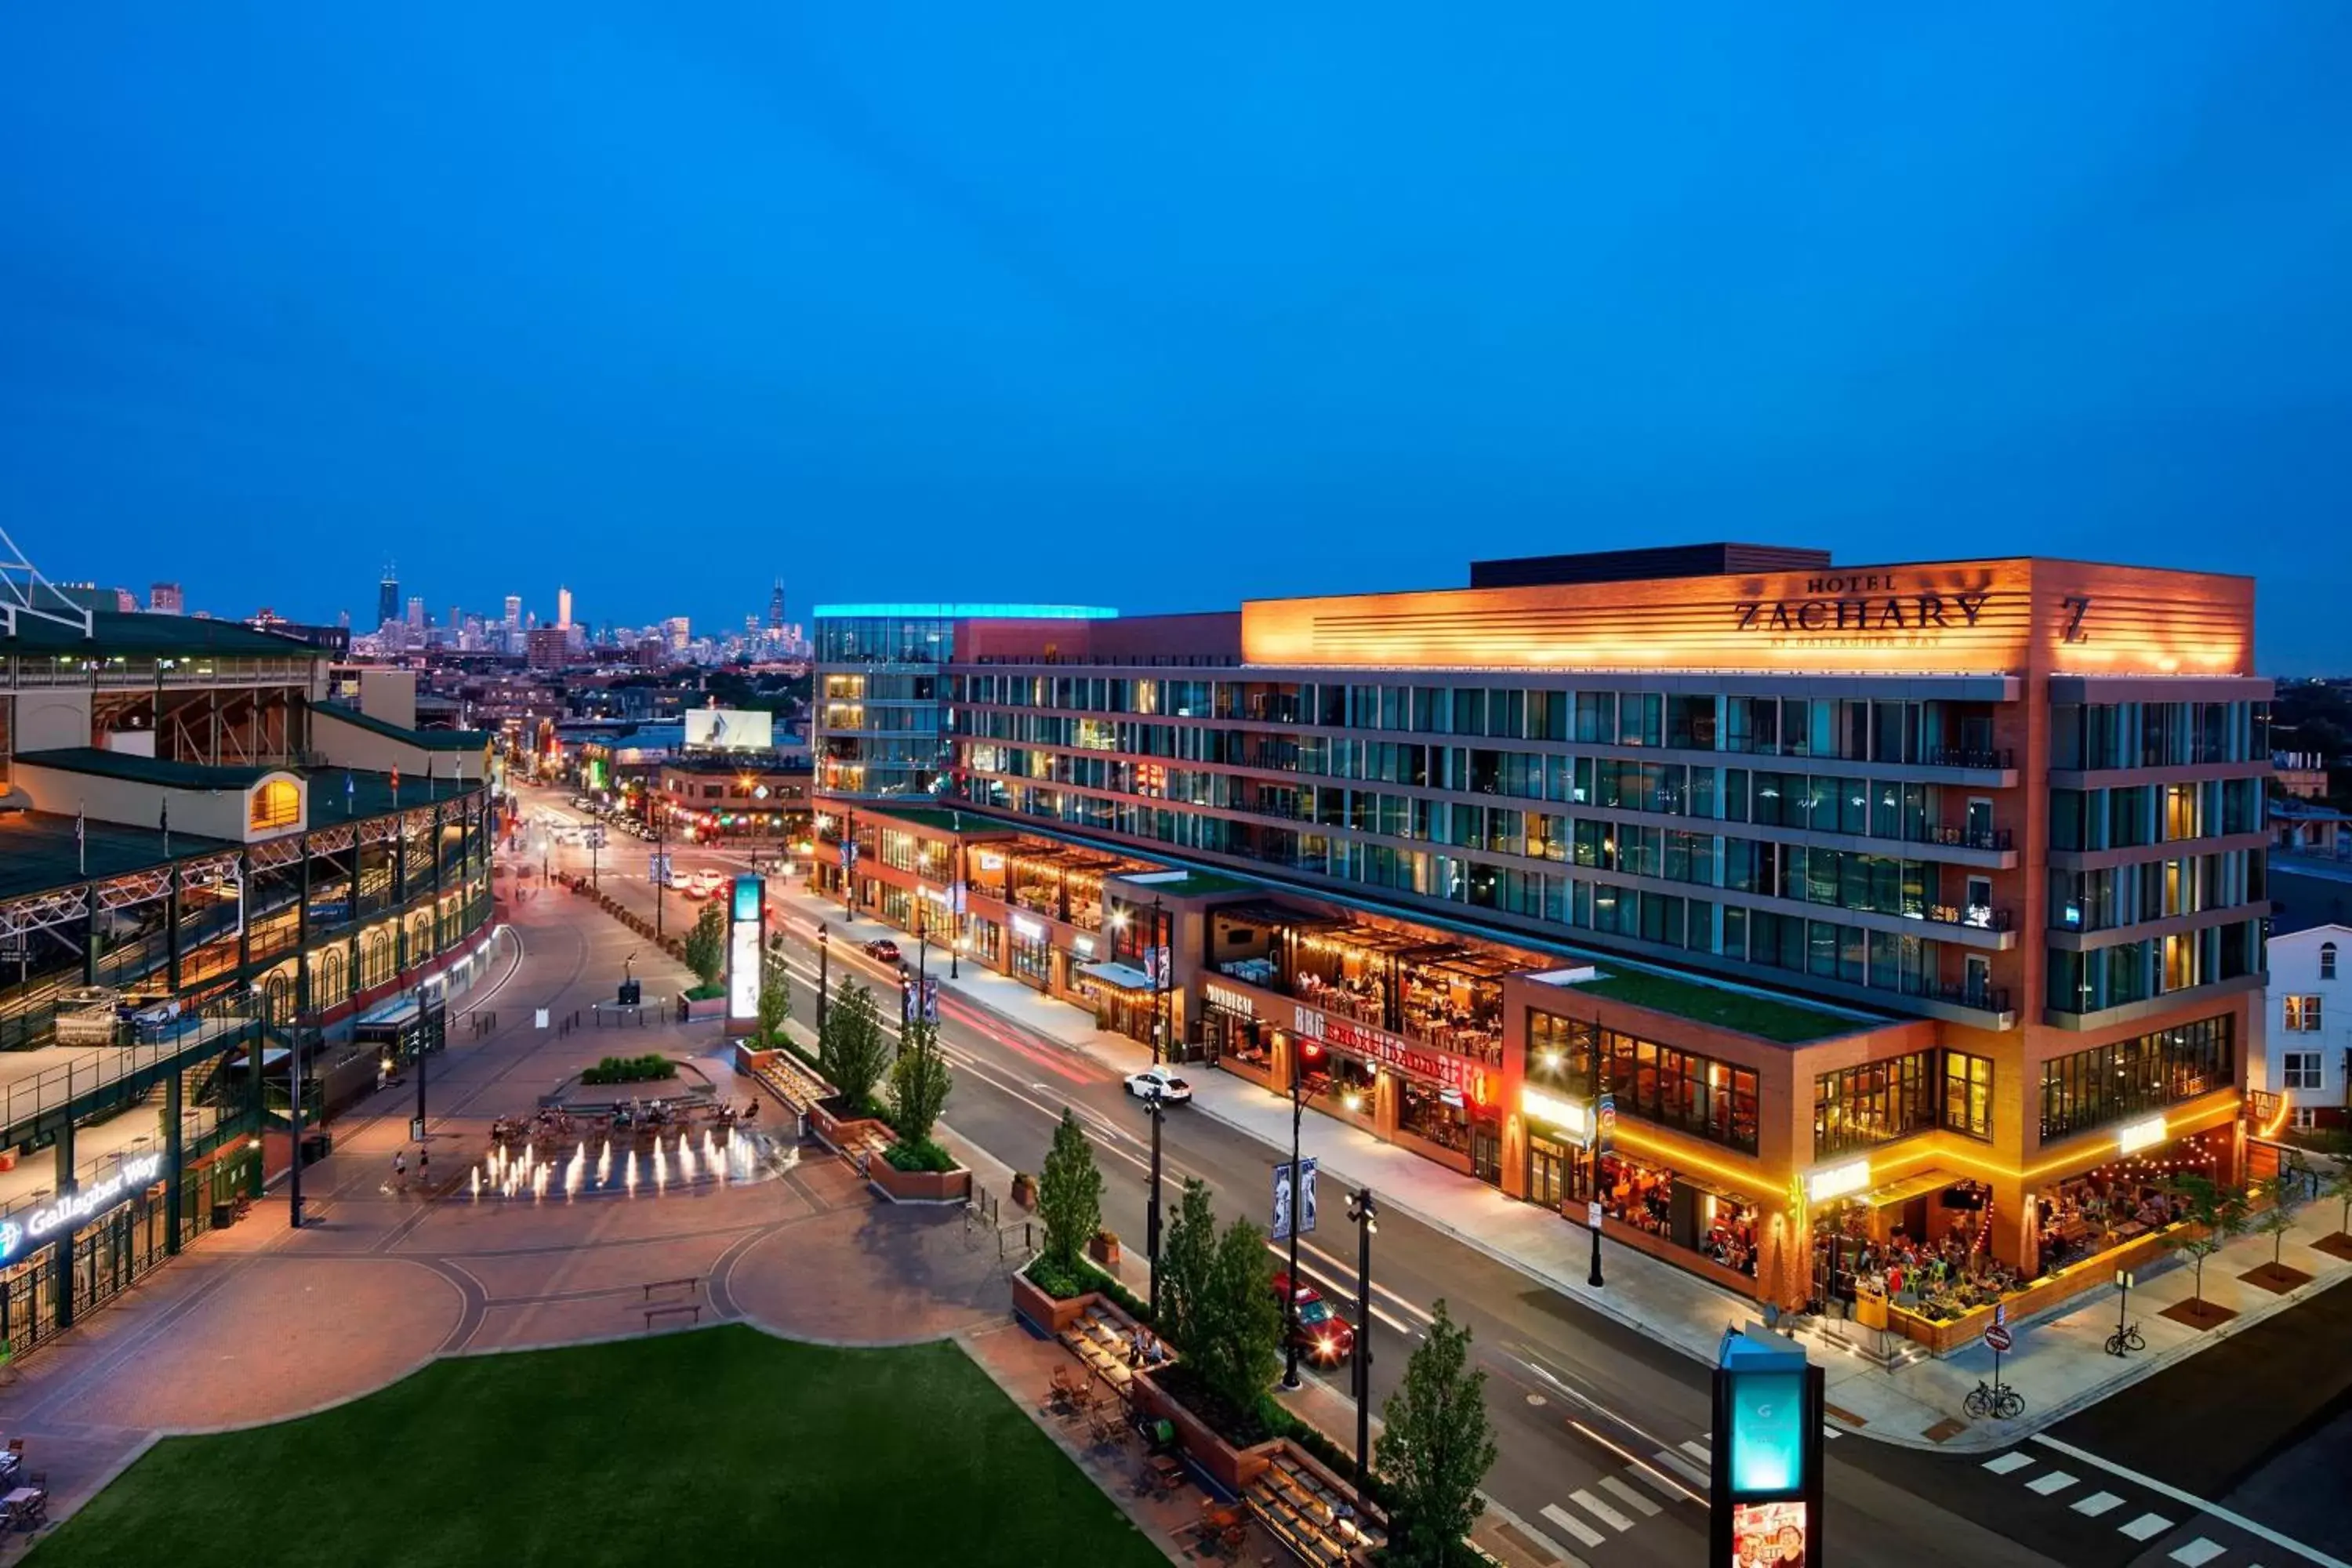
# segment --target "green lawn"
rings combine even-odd
[[[108,1564],[234,1568],[492,1565],[718,1564],[749,1562],[818,1564],[1157,1564],[1165,1559],[959,1348],[946,1343],[869,1352],[789,1343],[733,1325],[649,1340],[436,1362],[391,1388],[318,1415],[240,1433],[163,1440],[33,1552],[37,1568]]]
[[[1575,986],[1578,991],[1786,1044],[1799,1044],[1872,1027],[1869,1022],[1760,996],[1646,972],[1624,970]]]

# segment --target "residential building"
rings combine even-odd
[[[537,627],[526,633],[526,663],[533,670],[554,670],[565,668],[572,660],[571,635],[568,628],[557,626]]]
[[[2262,1032],[2269,681],[2253,677],[2248,579],[2024,558],[1837,568],[1815,552],[1719,547],[1478,564],[1472,588],[1247,603],[1236,613],[1143,618],[944,605],[835,605],[817,612],[818,884],[1040,986],[1135,1024],[1137,977],[1169,976],[1150,1005],[1172,1048],[1282,1089],[1297,1075],[1321,1109],[1580,1222],[1598,1201],[1609,1234],[1769,1301],[1868,1304],[1856,1258],[1894,1237],[1955,1249],[2033,1311],[2161,1244],[2132,1216],[2160,1207],[2158,1173],[2190,1166],[2231,1176],[2243,1165],[2242,1071]],[[1981,1329],[1989,1309],[1955,1328],[1914,1310],[1904,1331],[1939,1343]]]
[[[166,615],[182,615],[185,613],[184,597],[181,585],[175,583],[159,582],[151,585],[148,606],[150,613]]]
[[[2352,1122],[2352,925],[2325,924],[2273,938],[2269,947],[2270,976],[2266,1076],[2260,1087],[2279,1098],[2291,1127],[2344,1129]]]

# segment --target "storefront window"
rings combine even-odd
[[[2233,1063],[2232,1019],[2224,1015],[2081,1051],[2044,1062],[2042,1071],[2041,1135],[2044,1142],[2104,1126],[2142,1112],[2155,1110],[2230,1085]]]
[[[1631,1227],[1695,1252],[1719,1265],[1753,1278],[1756,1265],[1754,1205],[1741,1198],[1708,1191],[1664,1167],[1644,1166],[1612,1155],[1601,1159],[1600,1200],[1605,1215]]]
[[[1469,1116],[1460,1095],[1407,1079],[1400,1082],[1398,1127],[1401,1131],[1465,1154],[1469,1152]]]
[[[1990,1059],[1948,1049],[1944,1052],[1946,1095],[1943,1123],[1948,1129],[1979,1139],[1990,1141],[1992,1135],[1991,1118],[1993,1065]]]
[[[1014,976],[1042,988],[1050,984],[1052,951],[1047,932],[1040,923],[1024,919],[1016,919],[1013,924],[1010,943],[1010,971]]]
[[[1813,1150],[1816,1158],[1895,1140],[1937,1125],[1934,1074],[1936,1053],[1931,1049],[1885,1061],[1868,1063],[1816,1076]]]

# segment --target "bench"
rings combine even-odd
[[[698,1325],[699,1316],[702,1307],[700,1302],[685,1302],[644,1309],[645,1327],[649,1332],[656,1319],[671,1315],[690,1314],[692,1321]]]
[[[644,1283],[642,1300],[650,1300],[656,1291],[680,1288],[689,1290],[698,1289],[703,1283],[703,1277],[688,1277]]]

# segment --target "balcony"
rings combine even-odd
[[[1919,841],[1941,847],[1964,848],[1990,852],[2010,852],[2013,847],[2013,834],[2009,828],[1973,830],[1958,827],[1929,826]]]
[[[1983,771],[2010,771],[2015,767],[2013,750],[2006,748],[1959,747],[1934,746],[1926,749],[1922,761],[1922,766]]]

